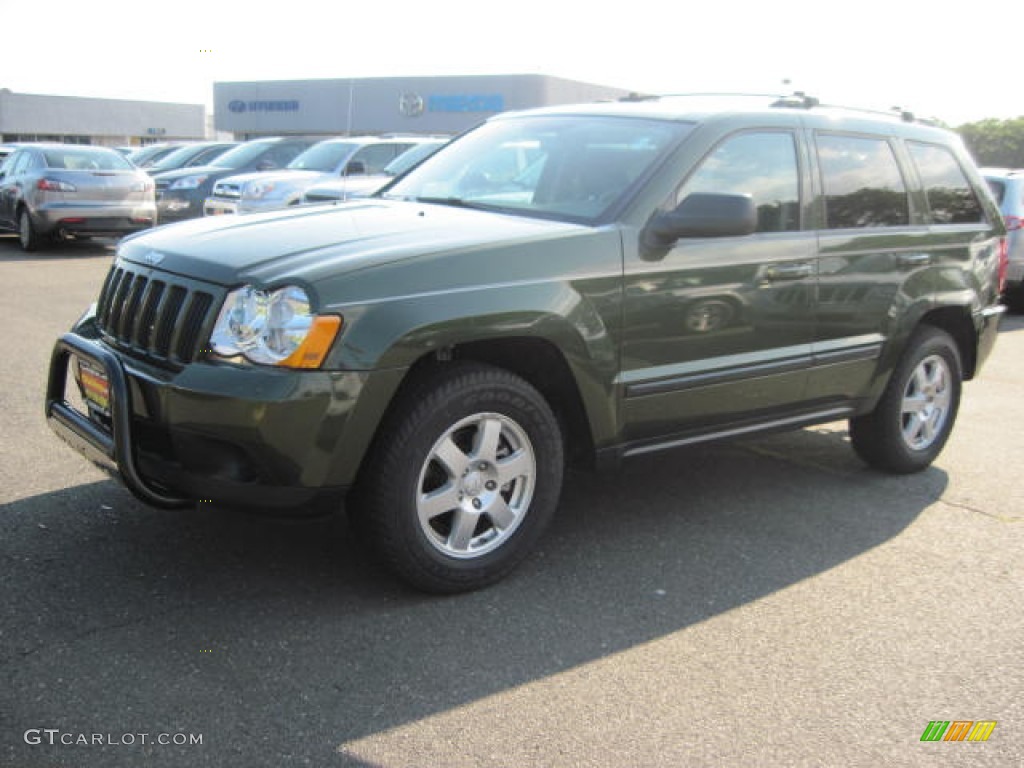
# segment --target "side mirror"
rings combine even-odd
[[[266,159],[257,163],[256,168],[259,171],[265,171],[274,170],[278,167],[272,160]]]
[[[700,238],[742,236],[755,232],[757,225],[757,212],[752,198],[748,195],[719,194],[715,193],[694,193],[687,196],[674,210],[656,215],[650,223],[648,229],[650,236],[660,244],[666,245],[684,237]]]
[[[354,160],[348,163],[345,167],[343,175],[365,175],[367,171],[364,161]]]

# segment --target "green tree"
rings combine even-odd
[[[1012,119],[1002,120],[990,118],[960,126],[957,131],[964,138],[965,143],[979,165],[1018,168],[1024,168],[1024,116]]]

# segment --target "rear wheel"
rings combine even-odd
[[[361,528],[367,532],[388,565],[410,585],[427,592],[450,593],[480,588],[501,579],[526,556],[554,514],[563,476],[563,443],[557,420],[543,397],[529,383],[504,370],[476,364],[455,363],[433,374],[397,406],[364,463],[355,505]]]
[[[37,231],[32,221],[30,214],[26,208],[22,208],[19,214],[18,221],[19,241],[23,251],[30,252],[37,250],[42,245],[42,237]]]
[[[873,412],[850,420],[850,435],[854,449],[870,466],[893,473],[909,473],[922,470],[929,466],[942,450],[953,428],[960,400],[962,375],[959,351],[953,339],[946,332],[925,325],[914,333],[902,359],[896,368],[881,399]]]

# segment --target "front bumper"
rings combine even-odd
[[[51,359],[45,409],[50,427],[75,450],[118,477],[136,496],[157,507],[175,507],[198,502],[266,507],[300,507],[322,496],[340,496],[352,480],[372,434],[353,426],[352,420],[360,394],[373,374],[360,372],[291,371],[198,363],[175,372],[156,368],[117,353],[92,333],[88,321],[57,340]],[[109,416],[77,408],[68,397],[68,373],[72,356],[83,358],[104,373],[109,383]]]
[[[198,193],[194,195],[189,193],[175,190],[176,191],[158,191],[156,201],[159,224],[188,220],[202,216],[202,197]]]

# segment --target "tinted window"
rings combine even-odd
[[[800,226],[799,189],[799,177],[795,143],[792,134],[779,132],[741,134],[726,140],[711,153],[677,193],[677,204],[689,194],[696,192],[751,195],[756,207],[759,232],[777,232],[798,230]]]
[[[388,163],[396,157],[398,152],[406,146],[391,144],[378,144],[367,146],[358,151],[352,159],[363,163],[366,174],[380,174]]]
[[[926,190],[932,221],[937,224],[974,223],[984,220],[983,212],[975,194],[957,161],[948,148],[936,145],[908,142],[910,152]]]
[[[891,147],[886,139],[820,134],[816,138],[826,202],[826,227],[833,229],[907,225],[909,221],[909,207],[906,189]]]
[[[358,145],[350,142],[325,141],[317,144],[303,151],[288,164],[288,168],[300,170],[310,170],[322,172],[331,172],[343,161],[351,155]]]

